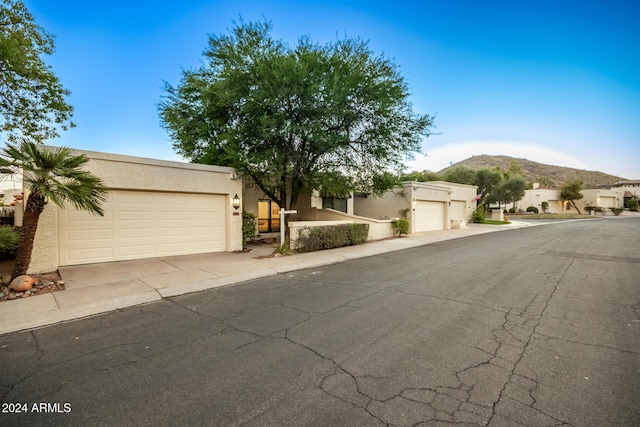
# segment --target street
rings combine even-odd
[[[232,286],[172,298],[95,317],[39,329],[0,336],[1,426],[27,425],[120,426],[160,425],[193,426],[445,426],[450,424],[481,426],[635,426],[640,425],[640,218],[610,218],[564,222],[462,238],[313,269],[302,270]]]

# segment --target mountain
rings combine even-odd
[[[582,179],[585,189],[594,188],[609,188],[619,181],[626,179],[621,177],[611,175],[601,172],[584,170],[544,164],[520,158],[515,158],[507,156],[479,155],[467,159],[454,164],[438,172],[438,174],[444,174],[449,170],[460,166],[464,166],[474,169],[486,167],[492,168],[499,167],[507,172],[511,161],[518,161],[522,167],[523,173],[527,182],[537,182],[539,176],[547,176],[554,182],[556,188],[560,188],[565,181],[573,179]]]

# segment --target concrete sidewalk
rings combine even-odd
[[[361,245],[281,257],[267,257],[275,248],[264,245],[253,245],[251,252],[235,253],[216,253],[158,258],[66,267],[61,267],[59,271],[65,281],[66,290],[13,301],[0,303],[0,334],[40,327],[160,300],[164,298],[247,281],[300,269],[311,268],[457,238],[529,226],[529,223],[515,221],[509,225],[503,226],[471,224],[462,229],[417,233],[407,237],[372,242]]]

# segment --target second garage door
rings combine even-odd
[[[439,230],[444,230],[445,210],[443,202],[423,201],[416,201],[416,208],[414,213],[416,216],[415,220],[416,232]]]
[[[111,261],[222,251],[226,250],[226,196],[222,195],[152,192],[114,190],[109,192],[108,199],[103,205],[105,213],[104,218],[68,207],[59,211],[59,227],[60,265],[72,265]]]

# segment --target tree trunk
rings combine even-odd
[[[37,230],[39,217],[43,210],[45,205],[45,201],[42,195],[36,193],[32,193],[28,196],[23,219],[22,239],[17,251],[13,270],[11,280],[26,273],[31,261],[31,256],[33,248],[35,235]]]
[[[578,214],[581,214],[581,212],[575,203],[575,201],[571,200],[571,202],[575,209],[577,210]]]

